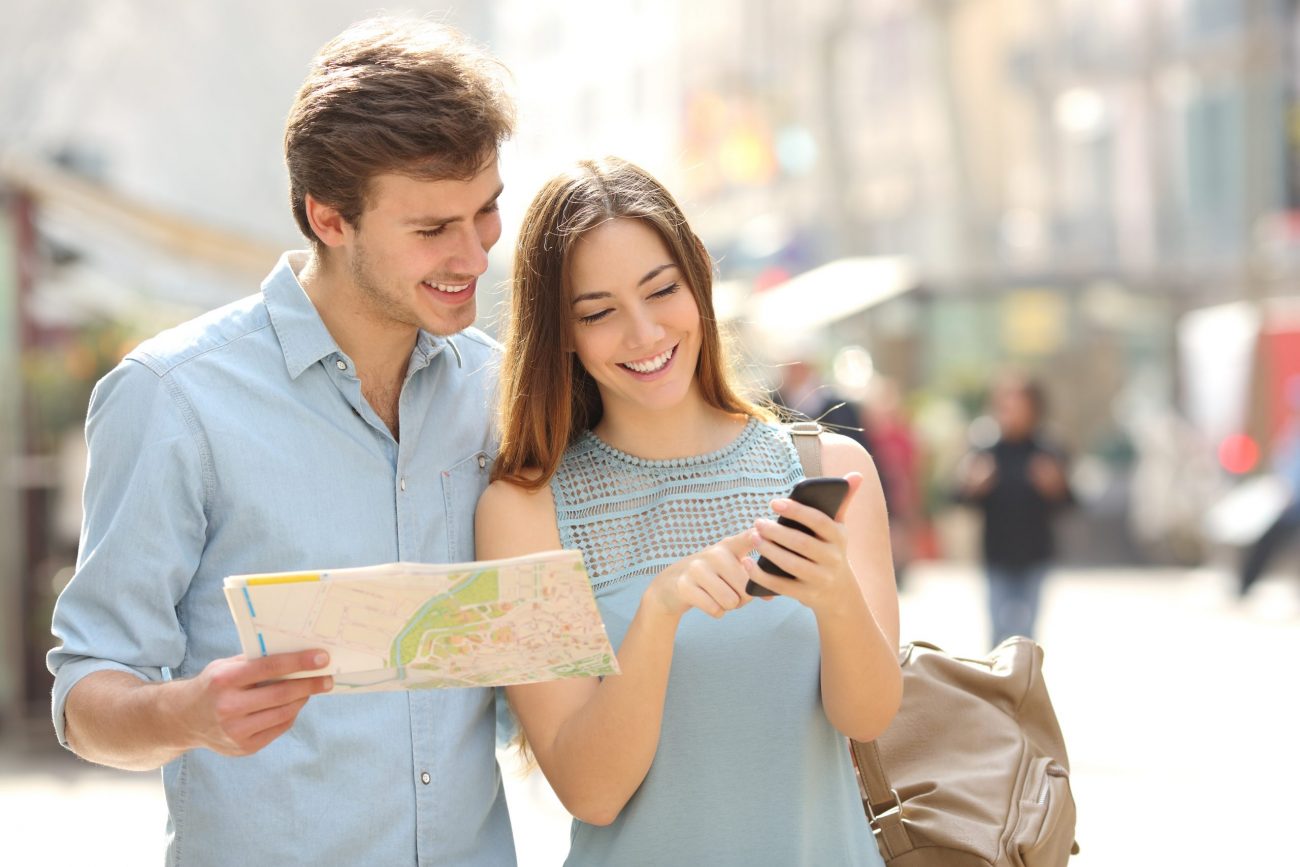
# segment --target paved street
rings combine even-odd
[[[1300,752],[1295,735],[1300,720],[1284,684],[1295,683],[1300,650],[1300,584],[1264,581],[1244,603],[1231,599],[1225,578],[1212,572],[1101,570],[1058,573],[1046,592],[1042,637],[1047,650],[1047,680],[1071,749],[1072,780],[1079,808],[1077,867],[1180,866],[1295,863],[1295,855],[1283,848],[1297,805],[1293,782],[1300,777]],[[10,745],[0,756],[0,865],[144,865],[161,863],[163,815],[161,793],[154,774],[123,774],[85,766],[55,753]],[[966,567],[933,565],[913,571],[902,604],[904,640],[921,637],[957,652],[977,653],[984,648],[985,625],[978,574]],[[558,865],[567,846],[568,822],[539,780],[506,772],[522,866]]]

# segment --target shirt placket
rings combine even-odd
[[[422,490],[418,475],[411,472],[412,456],[421,453],[416,444],[420,436],[420,425],[416,423],[425,409],[424,403],[428,398],[419,379],[435,353],[426,353],[418,348],[413,354],[410,370],[399,397],[399,437],[395,438],[364,398],[351,361],[340,353],[326,362],[336,385],[348,400],[356,414],[370,426],[386,450],[392,474],[398,560],[424,559],[418,548],[418,522],[433,518],[418,507],[421,502],[429,502],[435,491]],[[439,846],[437,818],[441,812],[437,769],[435,696],[423,691],[407,692],[409,707],[416,836],[417,865],[436,865]]]
[[[401,560],[424,559],[419,547],[421,524],[435,519],[426,504],[434,501],[436,491],[430,489],[433,473],[431,467],[413,467],[411,462],[416,454],[429,454],[429,444],[425,442],[423,450],[417,451],[416,444],[425,434],[420,425],[426,410],[428,375],[424,370],[431,359],[418,350],[412,356],[411,369],[400,396],[398,417],[400,437],[396,444],[394,491],[396,507],[397,545]],[[436,749],[437,739],[435,697],[431,692],[417,690],[406,693],[409,706],[416,833],[416,856],[418,866],[437,864],[440,845],[438,816],[442,813],[440,793],[446,782],[439,779]]]
[[[355,366],[349,358],[341,353],[335,353],[322,361],[334,384],[349,403],[357,417],[364,421],[380,438],[385,444],[390,465],[396,466],[396,441],[387,427],[363,396],[359,377],[356,375]]]

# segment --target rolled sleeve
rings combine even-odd
[[[126,360],[100,382],[92,395],[87,422],[88,462],[81,541],[75,575],[56,602],[51,630],[60,643],[47,655],[47,666],[55,677],[51,711],[57,735],[66,747],[64,709],[68,693],[83,677],[100,670],[120,670],[150,681],[165,679],[165,671],[182,666],[187,641],[176,611],[198,567],[206,536],[205,504],[211,479],[202,434],[176,384],[138,361]]]
[[[63,653],[60,662],[53,662],[55,654],[61,652],[57,649],[49,654],[49,665],[53,668],[57,663],[58,667],[52,694],[52,712],[54,729],[60,744],[68,749],[64,712],[67,697],[73,687],[85,677],[99,671],[115,670],[135,675],[143,680],[157,680],[161,677],[149,677],[145,671],[109,660],[86,657],[74,657]],[[160,670],[154,669],[155,675],[159,674]]]

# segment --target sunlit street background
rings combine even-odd
[[[495,332],[519,216],[543,179],[581,157],[616,154],[641,163],[671,186],[717,262],[714,306],[743,349],[745,377],[755,391],[797,394],[823,409],[843,403],[872,450],[886,487],[901,578],[903,635],[976,656],[989,648],[976,518],[952,497],[961,457],[998,435],[985,406],[991,381],[1010,367],[1039,379],[1047,394],[1046,431],[1067,450],[1076,506],[1060,517],[1058,557],[1039,620],[1049,686],[1070,747],[1082,866],[1295,864],[1291,833],[1300,767],[1294,688],[1300,651],[1300,521],[1288,522],[1298,492],[1283,459],[1300,441],[1300,21],[1296,0],[584,0],[563,3],[486,0],[414,8],[463,28],[510,67],[519,128],[503,155],[505,236],[493,253],[478,324]],[[85,455],[82,427],[89,390],[141,338],[254,290],[282,250],[304,246],[290,215],[281,146],[285,113],[317,47],[375,7],[358,0],[212,0],[167,4],[122,0],[45,0],[7,4],[0,13],[0,367],[10,373],[0,385],[0,864],[150,864],[162,861],[164,811],[158,778],[84,765],[55,745],[48,719],[50,610],[76,559]],[[567,820],[539,780],[507,773],[522,865],[559,864],[567,844]],[[1280,544],[1258,580],[1242,590],[1242,564],[1270,528]]]

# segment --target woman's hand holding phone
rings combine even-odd
[[[747,592],[752,596],[787,595],[816,611],[838,605],[844,594],[861,592],[848,558],[847,541],[843,520],[853,496],[863,482],[860,473],[850,473],[845,478],[821,477],[806,480],[797,485],[789,498],[773,501],[773,509],[780,516],[778,521],[763,519],[755,523],[760,539],[757,548],[761,556],[752,573]]]

